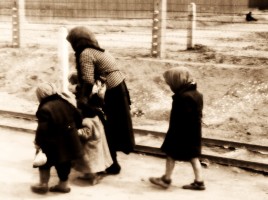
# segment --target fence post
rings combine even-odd
[[[14,0],[13,2],[12,13],[12,47],[14,47],[19,48],[20,46],[20,28],[19,11],[19,5],[18,0]]]
[[[195,3],[191,3],[188,7],[188,21],[187,38],[187,49],[193,49],[195,45],[195,40],[194,42],[195,37],[193,36],[195,36],[194,32],[195,34],[196,24],[196,5]]]
[[[68,44],[66,38],[68,34],[68,32],[67,28],[63,27],[62,26],[59,30],[59,37],[58,54],[60,71],[62,72],[61,83],[60,87],[62,92],[69,93],[68,87],[69,81],[68,82],[69,68],[69,59],[68,48]]]
[[[26,20],[25,7],[25,0],[18,0],[19,8],[20,23],[20,26],[27,22]]]
[[[165,41],[166,21],[166,13],[167,1],[165,0],[154,0],[154,9],[153,18],[152,37],[152,44],[151,53],[152,57],[164,58],[165,56]]]

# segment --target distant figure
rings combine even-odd
[[[257,18],[256,20],[253,16],[252,18],[252,12],[248,12],[250,13],[246,14],[246,21],[257,21]]]
[[[174,94],[172,97],[173,101],[171,110],[169,126],[165,139],[160,149],[167,154],[166,163],[166,169],[164,175],[157,177],[153,177],[149,178],[150,182],[163,188],[168,188],[171,183],[171,176],[175,166],[175,161],[189,161],[192,166],[195,178],[191,184],[183,186],[183,189],[200,190],[205,190],[204,180],[203,180],[201,164],[199,160],[201,153],[201,127],[203,103],[203,95],[197,90],[197,86],[192,77],[188,69],[184,67],[175,67],[166,71],[163,75],[166,82]]]

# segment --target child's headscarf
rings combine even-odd
[[[171,89],[174,93],[180,90],[183,86],[188,85],[192,83],[193,83],[193,79],[191,74],[187,67],[174,67],[164,72],[163,76],[166,82],[170,87]]]
[[[57,94],[57,90],[56,86],[52,83],[48,82],[43,82],[45,83],[40,83],[37,87],[36,91],[36,95],[39,101],[40,101],[45,98],[52,95]]]
[[[95,37],[94,33],[92,32],[87,28],[82,26],[78,26],[70,30],[66,38],[70,43],[75,52],[81,52],[86,48],[88,47],[91,48],[104,52],[104,48],[103,50],[99,45],[97,40]]]
[[[45,83],[40,83],[37,87],[36,91],[36,95],[39,101],[40,102],[47,97],[57,94],[58,95],[63,99],[67,101],[72,104],[72,105],[76,107],[76,103],[74,99],[69,95],[68,94],[59,92],[55,84],[54,84],[50,82],[43,82]]]

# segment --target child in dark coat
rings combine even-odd
[[[161,147],[161,150],[166,153],[167,157],[166,162],[166,169],[165,174],[161,177],[153,177],[149,178],[150,182],[156,185],[158,185],[164,188],[168,188],[171,183],[171,176],[175,165],[175,161],[190,161],[194,172],[195,178],[194,182],[188,185],[183,186],[183,189],[204,190],[205,187],[202,175],[201,164],[198,157],[201,155],[201,126],[203,103],[203,95],[197,91],[197,86],[192,77],[188,69],[184,67],[175,67],[166,71],[163,75],[166,82],[174,93],[170,118],[169,128],[164,141]]]
[[[72,161],[82,157],[83,155],[83,151],[78,134],[77,128],[82,126],[82,118],[80,113],[73,104],[69,101],[67,97],[57,92],[55,85],[51,83],[43,83],[37,86],[36,93],[37,97],[40,103],[36,113],[36,116],[38,120],[38,124],[35,137],[35,144],[37,149],[41,148],[46,155],[48,161],[43,165],[39,167],[39,171],[40,181],[35,185],[31,186],[32,191],[36,193],[45,193],[49,191],[54,192],[66,193],[70,192],[70,188],[68,184],[68,177],[70,173]],[[50,176],[50,170],[53,166],[55,167],[59,178],[59,182],[56,185],[49,188],[48,184]]]

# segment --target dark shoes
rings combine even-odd
[[[43,184],[38,184],[31,186],[32,193],[33,192],[39,194],[43,194],[47,193],[49,188],[48,187],[47,185]]]
[[[71,189],[68,187],[62,187],[58,185],[53,186],[49,188],[48,187],[47,185],[41,184],[37,184],[32,186],[31,187],[32,192],[39,194],[44,194],[48,192],[48,191],[53,192],[65,193],[69,193]]]
[[[196,190],[205,190],[205,186],[203,180],[202,182],[194,181],[194,182],[188,185],[185,185],[181,188],[185,189]]]
[[[49,190],[51,192],[66,193],[68,193],[72,190],[68,187],[62,187],[58,185],[57,185],[50,187]]]
[[[149,178],[149,181],[155,185],[157,185],[165,189],[169,188],[169,187],[171,184],[171,180],[165,179],[165,176],[161,176],[163,177],[157,177],[159,178],[153,177]],[[205,185],[203,181],[202,182],[194,181],[194,182],[188,185],[185,185],[181,188],[185,189],[194,190],[206,190]]]
[[[149,178],[149,180],[150,182],[163,188],[166,189],[170,186],[171,182],[171,180],[169,180],[165,179],[165,176],[161,176],[163,177],[153,177]]]
[[[115,175],[120,173],[121,169],[120,165],[117,163],[113,163],[111,166],[106,169],[106,173],[109,174]]]

